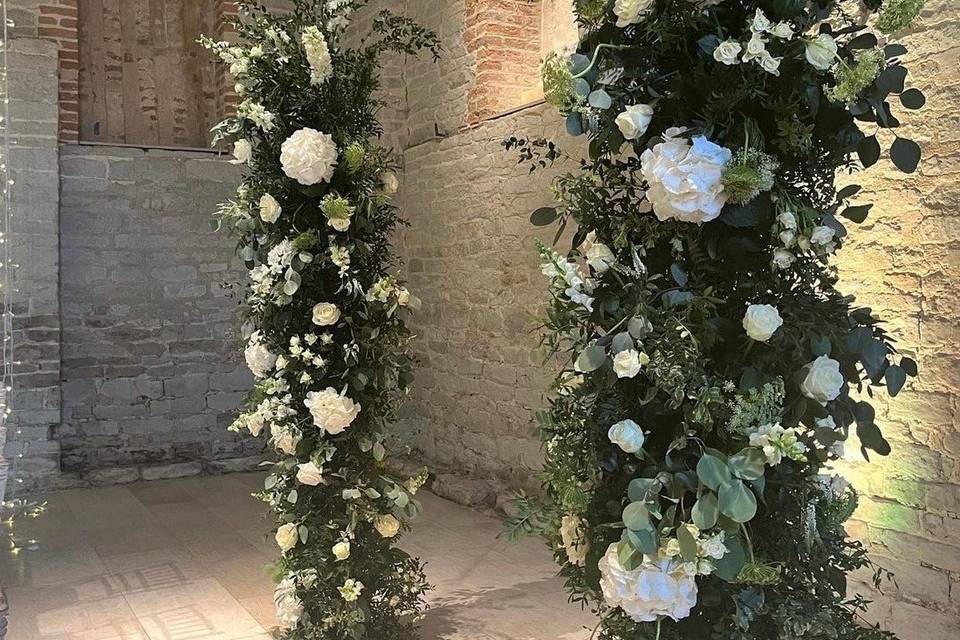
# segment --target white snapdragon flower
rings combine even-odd
[[[281,628],[285,630],[291,630],[296,627],[303,612],[304,607],[296,592],[296,585],[292,576],[288,576],[277,586],[274,593],[274,597],[276,608],[276,618]]]
[[[399,534],[400,528],[400,522],[393,514],[379,515],[374,522],[374,527],[379,534],[384,538],[392,538]]]
[[[287,523],[279,527],[275,536],[275,541],[283,553],[288,552],[296,546],[299,540],[298,526],[293,523]]]
[[[613,359],[613,368],[618,378],[634,378],[641,370],[643,365],[649,363],[649,356],[633,349],[627,349],[616,354]]]
[[[614,12],[618,19],[616,23],[617,27],[624,28],[630,25],[640,23],[651,10],[655,0],[616,0],[614,7]]]
[[[752,339],[761,342],[767,342],[784,323],[776,307],[769,305],[750,305],[745,313],[742,324],[748,336]]]
[[[835,64],[837,55],[838,47],[833,37],[830,34],[824,33],[806,42],[805,55],[808,62],[817,69],[821,71],[827,71]]]
[[[319,28],[315,26],[310,26],[303,30],[301,40],[311,71],[311,84],[319,86],[332,76],[333,71],[331,58],[327,42]]]
[[[259,201],[259,206],[260,216],[263,221],[270,224],[275,223],[279,218],[282,212],[282,208],[278,201],[270,194],[264,194]]]
[[[332,136],[310,128],[303,128],[294,133],[281,146],[281,162],[284,174],[303,185],[308,186],[329,181],[337,164],[338,150]]]
[[[233,151],[234,160],[230,161],[233,164],[237,165],[248,164],[251,162],[253,153],[253,147],[251,142],[246,139],[241,139],[234,142]]]
[[[792,211],[786,210],[778,215],[777,220],[782,227],[789,230],[796,230],[798,225],[796,217]]]
[[[628,105],[625,110],[614,119],[616,124],[626,140],[634,140],[642,136],[647,130],[654,114],[654,110],[652,106],[645,104]]]
[[[619,562],[616,543],[612,543],[599,564],[601,589],[608,604],[622,609],[626,615],[636,622],[653,622],[662,617],[668,617],[676,621],[688,617],[692,609],[697,603],[698,590],[695,578],[684,571],[681,561],[666,555],[659,557],[646,556],[642,565],[631,571],[625,569]]]
[[[361,411],[361,406],[348,397],[340,394],[334,388],[329,388],[320,392],[309,392],[305,401],[305,406],[310,410],[315,425],[332,435],[340,434],[352,424]]]
[[[645,441],[645,436],[641,427],[632,420],[628,419],[619,422],[611,426],[608,431],[608,439],[626,453],[634,454],[640,452]]]
[[[738,64],[740,55],[742,51],[742,45],[735,39],[729,39],[720,43],[714,51],[713,56],[716,61],[729,66]]]
[[[726,201],[722,178],[726,166],[732,158],[732,151],[713,143],[701,136],[693,137],[692,144],[679,137],[684,130],[676,128],[666,130],[664,141],[645,151],[641,157],[641,167],[643,175],[649,186],[647,196],[658,219],[664,221],[675,218],[681,221],[703,223],[718,218]]]
[[[839,397],[845,382],[844,376],[840,371],[840,363],[825,355],[821,355],[807,367],[807,374],[801,385],[802,392],[808,397],[818,402],[822,405]]]
[[[571,515],[566,515],[561,518],[560,534],[562,543],[570,563],[579,566],[584,566],[589,549],[589,542],[583,538],[583,532],[585,523],[581,518]]]
[[[612,265],[616,262],[616,258],[612,250],[605,244],[597,240],[597,235],[595,231],[591,231],[586,237],[581,248],[588,263],[598,274],[602,274],[609,270]]]
[[[311,462],[299,464],[296,476],[297,480],[302,484],[309,486],[318,486],[323,483],[323,474],[321,468],[311,461]]]

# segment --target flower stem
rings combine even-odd
[[[614,45],[605,43],[599,45],[596,49],[589,65],[580,73],[573,75],[573,79],[579,79],[587,75],[595,66],[598,61],[600,52],[605,49],[622,50],[636,48],[628,45]]]

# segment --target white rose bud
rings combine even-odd
[[[809,63],[820,71],[825,71],[830,69],[836,61],[838,47],[835,41],[831,35],[824,33],[807,42],[805,52],[806,58]]]
[[[319,326],[332,326],[338,323],[341,317],[341,313],[336,305],[329,303],[320,303],[313,307],[312,322]]]
[[[652,119],[654,111],[650,105],[644,104],[638,104],[627,106],[625,111],[618,115],[615,121],[618,127],[626,140],[633,140],[642,136],[646,131]]]
[[[390,513],[386,515],[378,516],[374,522],[374,526],[378,533],[384,538],[393,538],[399,533],[400,527],[400,523],[398,519]]]
[[[737,64],[739,56],[742,50],[742,46],[736,39],[729,39],[720,43],[714,51],[713,56],[716,61],[729,66]]]
[[[608,431],[608,436],[609,440],[625,452],[632,454],[639,452],[642,448],[645,440],[644,434],[640,426],[632,420],[627,419],[612,425]]]
[[[299,538],[298,528],[296,524],[288,523],[279,527],[275,537],[276,543],[284,553],[292,549],[297,545]]]
[[[317,486],[323,483],[322,471],[313,461],[301,464],[298,465],[297,480],[302,484],[309,486]]]
[[[768,305],[750,305],[747,310],[742,322],[744,328],[748,336],[754,340],[761,342],[765,342],[769,340],[779,328],[783,325],[783,321],[778,311],[774,306]]]
[[[342,561],[350,557],[351,548],[350,543],[346,541],[342,541],[332,546],[332,553],[337,561]]]
[[[649,363],[649,356],[632,349],[628,349],[620,352],[615,355],[613,359],[613,366],[618,378],[633,378],[639,373],[643,365]]]
[[[231,164],[239,165],[244,164],[249,164],[252,159],[252,154],[253,150],[252,145],[249,140],[245,139],[235,141],[233,149],[233,154],[235,159],[231,161]]]
[[[282,209],[278,201],[271,194],[264,194],[261,198],[259,204],[260,212],[260,216],[263,221],[271,224],[276,222],[281,215]]]
[[[840,363],[823,354],[809,365],[807,375],[801,385],[802,392],[808,397],[818,402],[822,405],[839,397],[845,381],[840,369]]]

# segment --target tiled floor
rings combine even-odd
[[[273,626],[272,585],[262,570],[276,552],[261,505],[249,493],[260,486],[260,474],[244,474],[147,483],[118,487],[63,492],[50,497],[48,512],[38,519],[16,524],[18,539],[36,539],[39,548],[12,556],[8,550],[0,550],[0,582],[6,587],[11,604],[9,640],[270,640]],[[425,512],[402,546],[427,561],[429,578],[436,588],[431,594],[431,608],[421,631],[423,640],[581,640],[590,636],[584,629],[593,619],[568,603],[548,552],[539,541],[529,540],[513,545],[496,539],[500,522],[425,493]]]

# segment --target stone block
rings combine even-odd
[[[449,474],[440,474],[435,476],[430,490],[437,495],[464,506],[475,507],[492,507],[496,505],[497,499],[497,487],[493,482],[482,479],[477,479]]]
[[[94,486],[106,485],[125,484],[136,482],[140,479],[140,471],[139,467],[133,466],[122,466],[120,467],[110,467],[97,469],[93,469],[82,474],[84,479]]]
[[[161,465],[143,467],[141,471],[142,478],[147,481],[154,480],[179,478],[200,475],[203,471],[203,463],[199,462],[184,462]]]
[[[204,468],[207,473],[214,474],[219,474],[243,472],[251,472],[261,470],[261,462],[263,462],[263,457],[259,455],[218,460],[211,460],[204,463]]]

